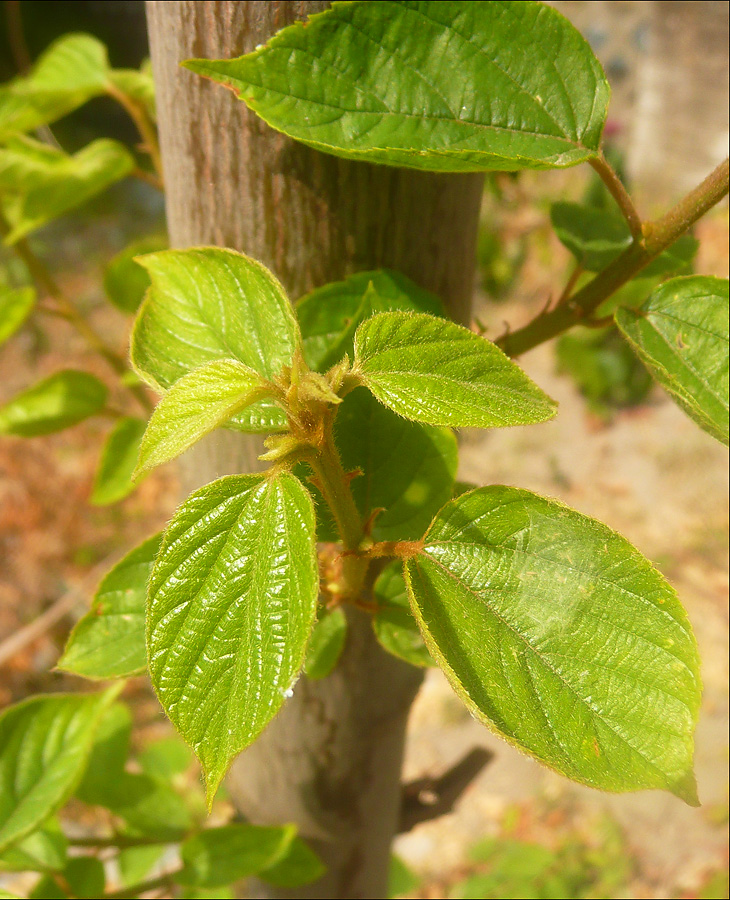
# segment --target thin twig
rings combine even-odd
[[[642,220],[629,194],[615,171],[603,155],[591,159],[590,164],[602,180],[618,205],[629,226],[632,236],[636,239],[640,239],[642,235]]]
[[[163,190],[164,181],[161,154],[156,130],[154,125],[143,105],[110,83],[106,83],[106,92],[125,109],[134,122],[142,139],[144,148],[149,155],[160,182],[156,186]]]

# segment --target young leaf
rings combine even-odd
[[[29,286],[18,288],[12,288],[0,286],[0,345],[6,341],[21,327],[32,311],[36,301],[36,293],[34,288]]]
[[[434,666],[435,664],[424,642],[410,607],[409,598],[400,563],[396,561],[388,564],[375,582],[374,589],[374,599],[379,608],[371,620],[375,635],[380,644],[386,651],[412,665],[420,667]]]
[[[146,666],[145,629],[146,587],[162,540],[162,534],[157,534],[144,542],[128,554],[104,577],[93,599],[91,609],[74,627],[58,665],[59,669],[90,678],[104,679],[129,676],[143,672]]]
[[[0,408],[0,433],[29,437],[51,434],[72,426],[102,410],[106,402],[107,392],[106,386],[90,373],[73,370],[63,370],[52,375],[16,396]]]
[[[632,243],[632,237],[625,219],[615,208],[604,209],[568,202],[557,202],[551,208],[551,221],[558,237],[585,270],[591,272],[598,272],[607,266]],[[689,271],[699,245],[697,239],[686,233],[640,272],[641,278]]]
[[[68,843],[59,823],[54,816],[45,821],[41,827],[7,849],[0,856],[0,871],[21,871],[48,872],[62,870],[66,864]]]
[[[4,141],[12,135],[30,131],[70,113],[93,97],[104,93],[109,68],[106,47],[90,34],[67,34],[51,44],[41,56],[29,75],[15,79],[0,89],[0,140]]]
[[[338,661],[345,644],[347,633],[347,621],[344,611],[340,606],[331,610],[321,610],[318,618],[310,637],[304,669],[305,674],[312,680],[319,680],[329,675],[336,665]]]
[[[658,287],[639,310],[619,309],[616,313],[616,322],[652,375],[670,394],[675,401],[701,428],[726,445],[729,439],[728,422],[729,396],[728,361],[729,336],[728,319],[728,280],[706,276],[690,276],[671,280]]]
[[[257,873],[257,877],[279,888],[293,889],[313,882],[320,878],[327,869],[319,858],[301,838],[295,836],[289,844],[284,853],[276,862]]]
[[[73,791],[84,769],[99,720],[120,689],[116,687],[101,694],[75,694],[38,695],[6,709],[0,716],[0,852],[29,834],[64,804]]]
[[[523,490],[498,486],[478,489],[449,502],[435,519],[418,554],[404,564],[414,612],[430,651],[472,713],[514,744],[573,780],[611,792],[658,788],[669,790],[692,805],[697,803],[692,764],[692,735],[698,714],[701,688],[696,644],[686,615],[672,588],[636,549],[606,526],[560,504]]]
[[[254,740],[279,709],[303,666],[306,646],[315,619],[318,588],[313,505],[308,493],[293,475],[282,473],[272,477],[245,475],[224,477],[192,494],[175,515],[167,530],[149,585],[147,640],[150,677],[160,700],[170,719],[200,759],[206,778],[209,802],[235,755]]]
[[[211,247],[180,251],[172,250],[141,257],[139,261],[150,273],[152,286],[138,314],[132,335],[131,354],[133,365],[144,380],[161,393],[188,372],[206,363],[222,359],[235,359],[267,379],[279,374],[284,365],[291,365],[293,354],[299,340],[299,329],[283,288],[268,270],[258,262],[234,251]],[[285,429],[286,421],[283,411],[267,398],[243,410],[228,423],[245,431],[269,432]]]
[[[97,506],[105,506],[119,502],[135,490],[136,485],[132,478],[137,462],[140,444],[146,428],[146,421],[133,417],[123,417],[115,424],[104,445],[95,476],[90,503]]]
[[[7,220],[12,227],[4,242],[12,244],[32,231],[82,204],[129,174],[135,166],[134,159],[124,146],[116,141],[101,139],[94,141],[72,156],[60,150],[27,137],[18,137],[9,141],[5,147],[0,149],[0,204]]]
[[[355,338],[355,361],[353,372],[378,399],[395,412],[411,420],[435,425],[489,427],[528,424],[545,421],[555,416],[556,404],[533,383],[524,372],[492,343],[460,326],[428,315],[394,312],[375,315],[358,328]]]
[[[136,261],[137,256],[164,250],[169,244],[163,235],[150,235],[130,244],[114,256],[105,266],[103,281],[105,293],[113,305],[125,314],[132,314],[137,311],[151,282],[147,270]]]
[[[402,1],[338,3],[328,10],[280,31],[264,48],[234,60],[192,60],[185,64],[190,70],[237,90],[241,99],[274,128],[317,149],[347,158],[434,171],[508,170],[570,166],[596,156],[606,115],[610,86],[587,42],[565,18],[544,4],[499,2],[479,3]]]
[[[167,392],[153,412],[141,443],[135,477],[147,470],[174,459],[207,434],[227,422],[237,413],[270,392],[265,382],[257,372],[235,360],[223,359],[204,364],[181,377]]]
[[[444,315],[443,305],[438,297],[422,289],[398,272],[387,269],[356,273],[344,281],[327,284],[302,297],[296,304],[296,311],[302,333],[304,354],[309,367],[317,371],[324,372],[342,359],[346,353],[352,359],[354,334],[360,323],[376,313],[396,310],[422,312],[434,315]]]
[[[254,875],[275,863],[284,855],[295,836],[296,828],[292,825],[281,827],[262,827],[249,824],[232,824],[223,827],[207,829],[182,843],[181,850],[183,868],[178,877],[180,883],[215,888]]]

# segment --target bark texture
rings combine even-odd
[[[239,249],[270,266],[294,300],[312,288],[362,270],[384,267],[396,268],[438,294],[448,303],[454,319],[468,321],[473,277],[474,249],[482,182],[480,176],[442,176],[346,162],[294,143],[259,121],[232,93],[179,67],[179,62],[190,57],[223,58],[247,53],[284,25],[328,6],[322,2],[231,2],[227,0],[149,0],[147,7],[151,51],[158,96],[158,111],[171,244],[180,247],[211,244]],[[235,762],[228,782],[235,804],[245,816],[258,823],[296,822],[326,863],[329,871],[317,884],[290,892],[259,886],[259,897],[385,898],[390,843],[397,825],[400,796],[399,781],[407,714],[421,680],[420,674],[381,650],[374,639],[366,615],[352,610],[347,646],[336,672],[319,683],[301,679],[292,698],[261,738]],[[189,490],[224,474],[255,469],[259,441],[223,431],[202,442],[185,459],[184,486]]]

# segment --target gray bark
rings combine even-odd
[[[266,263],[295,299],[314,287],[363,270],[391,266],[444,298],[456,320],[468,321],[481,184],[481,176],[442,176],[352,163],[319,154],[269,129],[228,91],[179,68],[179,62],[190,57],[234,57],[251,50],[285,24],[328,6],[321,2],[228,2],[224,0],[149,0],[147,10],[153,66],[155,75],[170,238],[174,247],[212,244],[236,248]],[[385,898],[390,844],[397,825],[400,798],[399,781],[407,714],[421,680],[420,673],[383,652],[375,641],[366,616],[353,609],[346,649],[335,673],[318,683],[301,678],[292,698],[260,739],[235,762],[228,783],[234,803],[245,816],[260,824],[294,821],[328,866],[328,873],[315,885],[289,892],[259,886],[259,897]],[[201,443],[185,460],[184,485],[188,490],[227,473],[255,469],[258,442],[222,432]]]

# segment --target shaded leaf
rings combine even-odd
[[[143,773],[162,781],[167,782],[184,773],[190,768],[193,758],[189,749],[176,735],[171,737],[159,739],[149,743],[137,754],[137,760]]]
[[[378,606],[377,612],[372,618],[373,627],[377,640],[386,651],[412,665],[423,667],[436,665],[424,642],[410,607],[407,589],[402,573],[402,565],[396,561],[387,565],[376,581],[374,587],[374,599]]]
[[[139,261],[150,273],[152,287],[138,314],[132,335],[131,354],[133,365],[145,381],[161,393],[185,374],[203,364],[222,359],[236,359],[268,380],[280,373],[283,366],[290,365],[299,337],[298,327],[283,288],[268,270],[259,263],[234,251],[211,247],[180,251],[172,250],[141,257]],[[270,400],[263,400],[235,416],[230,424],[246,431],[268,432],[285,429],[286,421],[283,411]]]
[[[100,41],[88,34],[67,34],[55,41],[44,51],[29,74],[17,78],[0,88],[0,140],[5,140],[13,134],[34,130],[68,114],[92,98],[104,92],[109,68],[106,49]]]
[[[460,326],[428,315],[394,312],[375,315],[359,327],[355,339],[355,361],[353,372],[380,401],[405,418],[433,425],[490,427],[537,423],[555,416],[556,404],[533,383],[524,372],[492,343]]]
[[[147,425],[146,421],[133,417],[123,417],[116,423],[106,439],[95,475],[90,501],[93,505],[104,506],[119,502],[135,490],[136,485],[132,478],[137,462],[139,447]]]
[[[288,845],[284,853],[276,862],[257,873],[259,878],[278,887],[292,889],[314,882],[325,873],[326,868],[319,858],[301,838],[295,836]]]
[[[690,276],[671,280],[658,287],[639,310],[619,309],[616,313],[616,322],[652,375],[669,393],[675,401],[701,428],[726,445],[729,439],[728,422],[729,397],[728,358],[729,339],[728,316],[728,280],[706,276]]]
[[[116,786],[123,775],[129,751],[132,725],[132,718],[128,707],[122,703],[116,703],[107,709],[98,726],[84,775],[74,792],[77,798],[91,805],[105,805],[111,793],[116,790]]]
[[[76,694],[38,695],[6,709],[0,716],[0,852],[33,831],[64,804],[73,791],[85,767],[99,720],[118,692],[118,687],[99,694]]]
[[[296,311],[302,333],[304,355],[309,367],[322,373],[341,360],[346,353],[352,359],[354,334],[359,324],[374,313],[398,310],[422,312],[437,315],[444,315],[443,304],[436,296],[419,287],[403,275],[390,269],[355,273],[344,281],[331,283],[316,289],[298,300]]]
[[[345,644],[347,633],[347,621],[344,611],[340,606],[331,610],[321,609],[308,643],[304,671],[308,678],[312,680],[318,680],[329,675],[336,665],[338,661]]]
[[[159,844],[151,844],[120,849],[116,857],[116,862],[119,872],[122,887],[128,887],[133,886],[144,879],[167,852],[169,848]]]
[[[99,898],[103,896],[105,884],[105,872],[103,862],[94,856],[77,856],[69,859],[62,875],[72,891],[74,898]]]
[[[105,678],[125,677],[143,672],[146,666],[145,627],[146,589],[163,535],[157,534],[145,541],[117,563],[103,579],[92,602],[91,609],[74,627],[58,665],[60,669],[89,678]]]
[[[200,759],[206,777],[209,803],[234,756],[254,740],[279,709],[303,667],[307,642],[314,623],[318,588],[313,501],[298,480],[286,472],[269,477],[248,475],[224,477],[192,494],[175,515],[167,530],[149,585],[147,638],[150,678],[169,717]]]
[[[50,817],[41,827],[7,849],[0,856],[0,871],[29,871],[42,872],[59,871],[66,865],[68,843],[56,817]]]
[[[27,137],[18,137],[10,140],[0,151],[0,207],[12,228],[5,239],[5,244],[12,244],[39,227],[79,206],[129,174],[135,166],[134,158],[120,142],[106,139],[95,140],[72,156],[56,148]]]
[[[181,883],[213,888],[254,875],[275,863],[284,855],[296,832],[295,826],[273,827],[262,827],[249,824],[233,824],[217,828],[207,829],[182,843],[181,850],[183,868],[178,877]]]
[[[235,60],[192,60],[185,64],[189,69],[237,90],[241,99],[271,126],[315,148],[347,158],[436,171],[508,170],[570,166],[597,155],[610,93],[604,73],[586,41],[566,19],[544,4],[492,2],[480,3],[401,1],[391,2],[343,3],[278,32],[263,48]]]
[[[697,803],[692,767],[693,733],[701,698],[697,650],[688,619],[672,588],[627,541],[602,524],[557,503],[523,490],[499,486],[479,489],[447,503],[425,536],[422,551],[404,564],[413,608],[428,648],[472,713],[514,744],[572,779],[610,792],[664,787],[691,804]]]
[[[25,437],[39,436],[61,431],[101,411],[106,404],[107,390],[104,384],[91,374],[75,370],[63,370],[52,375],[17,395],[0,408],[0,434],[10,434]]]
[[[103,282],[106,295],[113,304],[124,313],[131,314],[137,311],[151,282],[147,270],[134,259],[139,255],[165,250],[168,244],[164,235],[150,235],[133,242],[119,252],[105,265]]]
[[[153,412],[141,443],[135,477],[147,470],[174,459],[207,434],[227,422],[241,410],[251,405],[271,391],[257,372],[235,360],[223,359],[204,364],[181,377],[166,393]]]
[[[33,310],[36,300],[36,290],[30,286],[18,288],[12,288],[0,286],[0,344],[4,343],[9,338],[20,328]]]
[[[607,209],[567,202],[558,202],[551,206],[551,221],[558,237],[585,270],[592,272],[598,272],[610,264],[617,256],[631,245],[632,237],[627,223],[615,207]],[[700,243],[692,236],[686,233],[640,272],[641,278],[689,271],[693,259]]]

